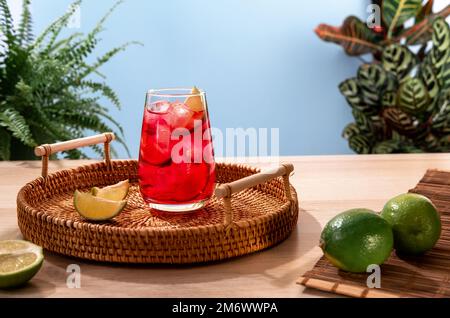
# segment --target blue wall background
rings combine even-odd
[[[137,156],[138,152],[144,96],[148,88],[199,86],[207,92],[212,125],[225,131],[225,127],[280,127],[280,153],[284,155],[298,155],[350,153],[346,141],[341,138],[341,132],[344,126],[352,120],[350,110],[337,88],[339,82],[355,74],[359,61],[346,56],[339,47],[320,41],[312,31],[321,22],[339,25],[347,15],[354,14],[364,17],[368,1],[354,0],[339,1],[329,0],[318,0],[311,2],[292,0],[232,0],[224,1],[190,0],[145,1],[141,0],[126,0],[107,21],[98,50],[99,54],[130,40],[136,40],[143,43],[145,47],[133,46],[103,67],[102,72],[108,77],[107,81],[118,93],[123,104],[123,111],[111,110],[112,114],[122,123],[133,158]],[[36,32],[40,32],[54,19],[62,14],[71,2],[66,0],[37,0],[31,3]],[[98,20],[113,4],[114,0],[84,0],[81,9],[81,30],[69,30],[88,32]],[[122,149],[118,149],[121,157],[127,156]]]

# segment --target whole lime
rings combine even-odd
[[[391,224],[393,230],[395,246],[396,250],[401,253],[414,254],[420,254],[425,252],[433,247],[439,239],[441,232],[441,223],[439,213],[431,201],[427,197],[418,194],[406,193],[395,197],[389,200],[385,205],[380,215]]]
[[[351,272],[365,272],[368,266],[374,264],[381,265],[390,255],[393,248],[393,235],[392,230],[388,222],[369,209],[352,209],[341,213],[329,221],[322,232],[320,245],[326,258],[335,266],[343,270]]]

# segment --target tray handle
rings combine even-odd
[[[111,132],[105,133],[87,137],[75,139],[67,141],[50,144],[45,144],[35,147],[34,152],[36,156],[42,157],[42,170],[41,175],[45,178],[48,174],[48,166],[49,156],[53,154],[61,151],[65,151],[82,147],[94,145],[100,143],[104,143],[104,159],[109,167],[111,162],[110,151],[110,142],[115,139],[115,135]]]
[[[223,199],[225,210],[225,225],[227,229],[231,228],[233,221],[233,213],[231,205],[231,197],[233,193],[236,193],[248,188],[253,187],[271,180],[278,177],[282,176],[283,178],[286,198],[290,201],[292,200],[289,179],[290,174],[294,171],[294,166],[289,163],[281,165],[278,167],[266,170],[250,176],[225,184],[218,186],[215,191],[215,196],[219,199]]]

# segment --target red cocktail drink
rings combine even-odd
[[[195,88],[191,90],[157,90],[148,92],[144,113],[141,138],[138,173],[141,193],[145,201],[153,208],[166,211],[187,211],[201,208],[212,195],[215,182],[215,167],[210,126],[204,93]]]

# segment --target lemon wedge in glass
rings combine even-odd
[[[200,93],[201,93],[199,89],[197,87],[193,87],[190,93],[195,95],[193,96],[188,97],[185,101],[185,105],[187,105],[191,110],[195,112],[199,112],[204,110],[204,106]]]

